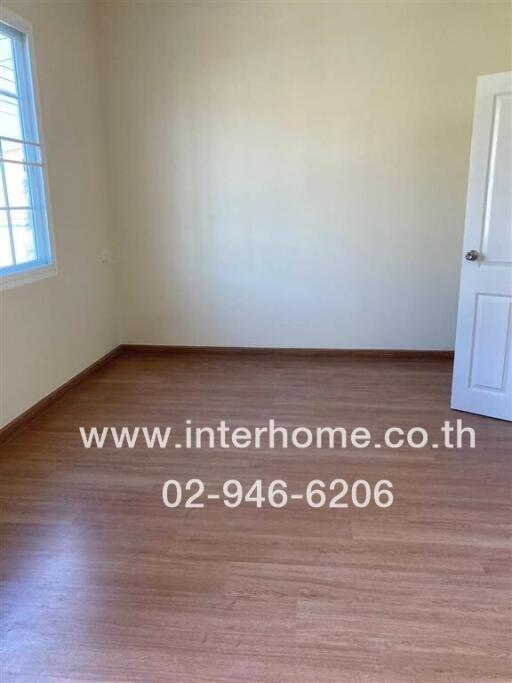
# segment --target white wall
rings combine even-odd
[[[95,48],[95,28],[92,5],[79,2],[35,2],[10,1],[4,4],[33,24],[35,59],[41,106],[42,128],[46,144],[49,178],[49,192],[52,208],[58,267],[58,276],[0,292],[0,357],[1,365],[0,420],[5,424],[117,345],[113,319],[111,266],[100,262],[100,251],[111,246],[109,232],[111,228],[103,160],[104,144],[102,137],[98,83],[99,73]]]
[[[76,2],[9,0],[4,4],[32,22],[59,275],[0,294],[0,424],[5,424],[122,341],[132,343],[312,347],[452,348],[474,90],[477,74],[510,70],[510,6],[500,3],[149,2]],[[114,307],[112,266],[100,262],[100,252],[114,244],[117,303]],[[102,135],[105,113],[108,135]]]
[[[475,81],[478,74],[510,70],[510,7],[505,3],[160,2],[99,2],[104,96],[107,105],[116,213],[116,255],[118,262],[122,341],[134,343],[263,346],[450,349],[453,345],[461,244]]]

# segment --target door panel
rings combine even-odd
[[[462,261],[452,397],[452,408],[512,420],[512,73],[503,73],[478,78],[472,141],[463,252],[468,255]]]
[[[507,230],[499,229],[500,225],[512,226],[512,204],[510,200],[512,171],[511,167],[512,159],[511,151],[512,147],[512,94],[496,95],[495,101],[492,143],[488,179],[488,188],[486,202],[485,219],[483,229],[482,252],[485,256],[483,263],[484,267],[492,263],[512,263],[512,229]]]
[[[507,367],[510,355],[510,334],[511,306],[512,298],[492,295],[477,295],[476,301],[475,330],[470,377],[470,387],[492,391],[507,392]]]

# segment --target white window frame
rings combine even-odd
[[[38,87],[34,60],[33,37],[32,24],[7,8],[3,7],[0,13],[0,22],[24,35],[24,62],[27,68],[25,90],[30,93],[32,113],[28,118],[33,120],[35,129],[34,133],[35,137],[34,142],[38,143],[40,150],[42,166],[44,201],[46,212],[46,245],[47,255],[44,263],[24,264],[8,273],[0,275],[0,291],[41,280],[57,275],[57,266],[55,245],[53,233],[53,223],[49,195],[49,188],[46,158],[46,154],[38,94]]]

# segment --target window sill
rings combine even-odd
[[[28,284],[44,279],[55,276],[57,273],[57,268],[55,264],[42,266],[29,269],[8,275],[0,276],[0,291],[1,291]]]

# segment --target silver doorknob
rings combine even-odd
[[[478,251],[476,250],[469,250],[465,255],[465,259],[469,261],[474,261],[478,260],[479,256],[480,256]]]

